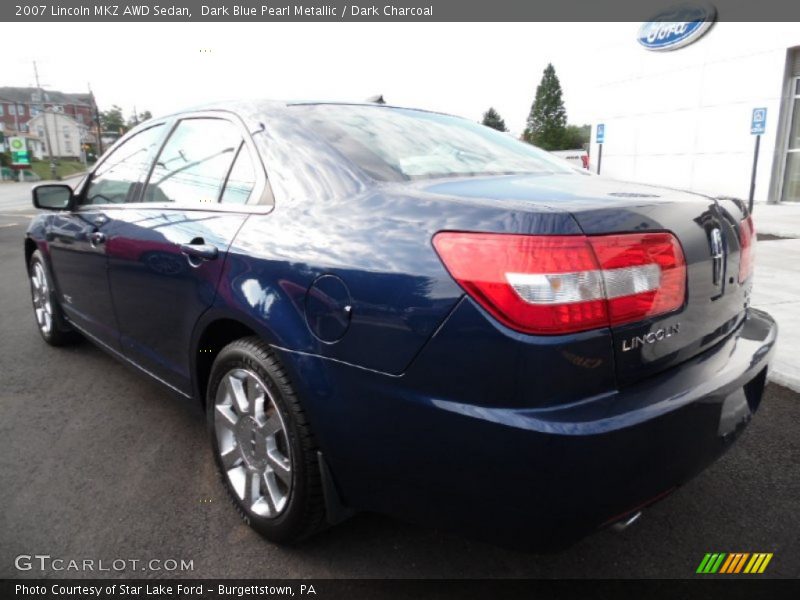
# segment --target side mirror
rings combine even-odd
[[[47,210],[68,210],[72,208],[73,200],[73,191],[70,186],[63,184],[44,184],[36,186],[32,189],[33,203],[35,208]]]

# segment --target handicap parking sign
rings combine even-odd
[[[765,133],[767,112],[767,108],[754,108],[752,113],[751,128],[751,134],[756,135],[760,135]]]
[[[603,124],[599,124],[597,125],[596,134],[596,143],[600,144],[604,143],[605,125]]]

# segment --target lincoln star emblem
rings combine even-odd
[[[716,286],[721,282],[724,254],[724,246],[721,231],[718,227],[711,230],[710,238],[711,252],[713,267],[713,282]]]

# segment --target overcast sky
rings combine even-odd
[[[521,23],[510,24],[316,23],[157,23],[84,24],[18,23],[4,31],[5,58],[0,71],[0,85],[23,86],[34,85],[32,60],[37,60],[42,87],[68,92],[86,91],[90,83],[101,110],[118,103],[128,116],[135,107],[158,114],[202,103],[233,98],[360,100],[381,92],[389,103],[445,111],[478,120],[489,106],[495,106],[513,132],[521,132],[544,67],[552,61],[562,84],[569,123],[581,124],[591,119],[591,83],[586,80],[591,51],[598,48],[599,27],[605,40],[634,40],[639,24]]]

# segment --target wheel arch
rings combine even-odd
[[[228,344],[238,339],[251,336],[263,337],[250,325],[240,320],[227,315],[217,315],[201,320],[196,329],[191,350],[192,354],[190,362],[192,369],[192,385],[194,394],[203,407],[206,402],[206,392],[212,365],[220,351]]]
[[[26,271],[29,269],[30,261],[33,254],[38,248],[38,246],[34,240],[30,237],[26,236],[24,244],[25,259]]]

